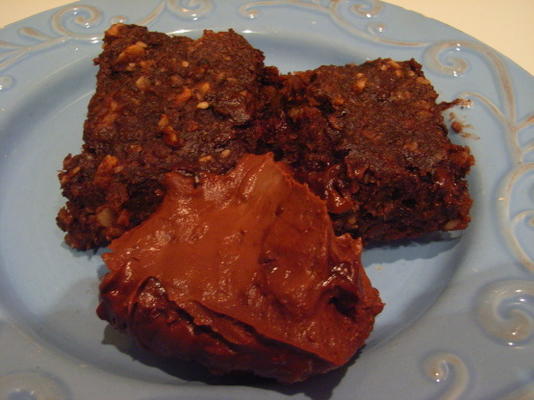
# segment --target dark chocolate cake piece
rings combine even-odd
[[[257,115],[264,110],[269,78],[277,78],[277,70],[263,66],[263,54],[254,48],[241,36],[232,31],[215,33],[209,30],[198,40],[148,31],[140,26],[116,24],[106,32],[103,52],[95,61],[99,68],[96,91],[90,102],[83,137],[84,142],[81,154],[67,156],[59,176],[64,196],[68,199],[66,206],[60,211],[57,220],[60,227],[67,232],[65,240],[71,246],[78,249],[87,249],[102,246],[143,220],[152,213],[161,200],[164,190],[162,182],[163,174],[170,171],[179,171],[185,174],[195,174],[202,171],[221,173],[228,171],[243,154],[254,150],[257,137],[262,134]]]
[[[361,65],[323,66],[313,70],[287,75],[279,95],[280,113],[261,140],[258,150],[276,152],[277,158],[290,164],[299,180],[308,184],[317,195],[326,200],[337,233],[349,232],[364,239],[364,243],[386,241],[418,237],[428,232],[458,230],[468,227],[471,202],[465,177],[474,161],[468,148],[454,144],[450,140],[441,113],[453,104],[436,102],[438,95],[424,75],[419,64],[414,61],[397,62],[390,59],[378,59]]]

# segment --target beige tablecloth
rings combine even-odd
[[[439,20],[467,33],[496,49],[510,58],[532,74],[534,73],[534,0],[389,0],[389,2],[421,13],[426,16]],[[60,0],[0,0],[0,27],[48,9],[70,3],[70,1]],[[365,4],[364,0],[359,1]]]

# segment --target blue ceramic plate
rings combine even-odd
[[[534,393],[534,77],[487,46],[444,24],[378,1],[265,0],[261,1],[159,0],[90,0],[43,13],[0,30],[0,399],[219,399],[533,399]],[[66,153],[78,153],[86,107],[94,88],[96,70],[91,61],[100,51],[99,40],[107,26],[116,20],[146,24],[153,30],[198,36],[205,27],[221,31],[232,27],[265,53],[267,62],[287,71],[308,69],[324,64],[358,63],[379,57],[419,60],[444,101],[462,97],[469,106],[452,111],[465,128],[463,135],[451,134],[453,140],[470,146],[478,162],[469,179],[474,202],[470,229],[455,235],[440,235],[430,240],[366,250],[364,260],[368,273],[387,305],[360,357],[345,368],[287,388],[260,380],[236,381],[212,377],[199,367],[184,363],[164,363],[140,350],[96,317],[97,284],[104,267],[98,254],[73,252],[65,245],[54,218],[63,203],[56,174]]]

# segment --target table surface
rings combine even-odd
[[[507,1],[497,0],[388,0],[389,3],[395,4],[448,24],[484,42],[507,56],[519,65],[534,75],[534,12],[534,0],[511,0]],[[0,0],[0,27],[46,10],[72,2],[67,0]]]

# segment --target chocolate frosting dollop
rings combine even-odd
[[[163,202],[152,216],[111,243],[110,252],[102,255],[109,271],[100,284],[101,301],[97,311],[99,316],[137,339],[142,346],[162,356],[196,360],[217,373],[248,371],[284,382],[296,382],[343,365],[361,348],[372,329],[375,317],[383,307],[376,289],[372,287],[360,262],[361,241],[347,235],[335,236],[324,201],[311,192],[306,185],[296,182],[286,164],[274,162],[271,155],[247,155],[226,175],[205,175],[197,185],[192,178],[170,172],[165,179],[167,190]]]

